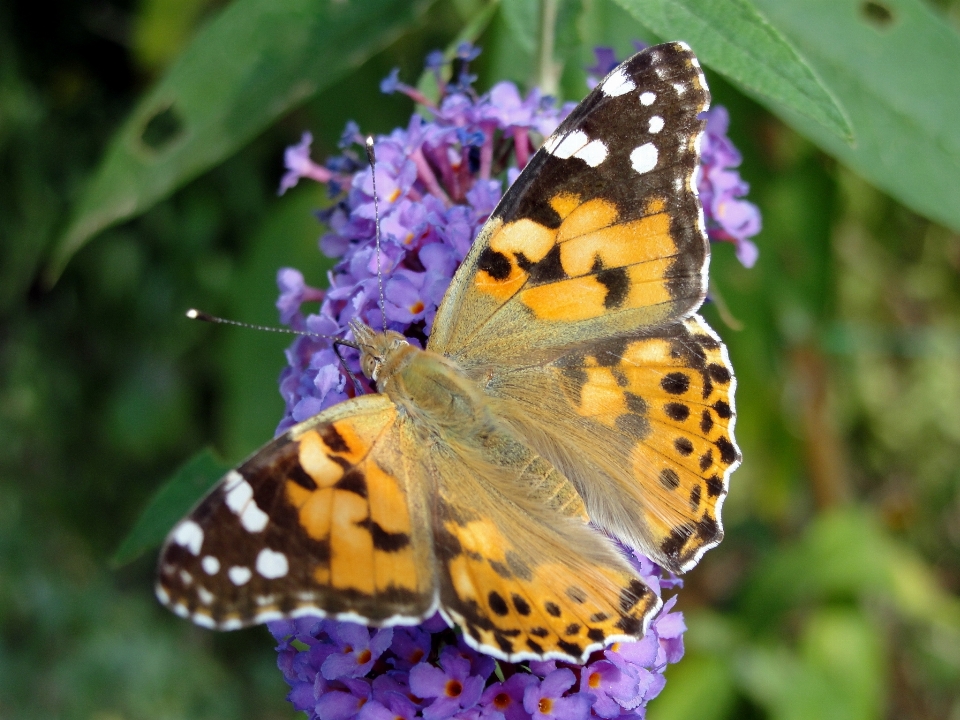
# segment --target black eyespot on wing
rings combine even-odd
[[[710,412],[708,409],[704,409],[702,415],[701,422],[700,426],[702,431],[707,434],[713,429],[714,421]]]
[[[713,407],[717,414],[722,419],[729,419],[732,415],[732,411],[730,405],[726,402],[722,400],[719,400],[714,403]]]
[[[696,511],[699,507],[701,499],[701,486],[696,484],[691,491],[690,498],[690,506],[692,510]]]
[[[666,488],[672,490],[676,489],[680,483],[680,478],[676,471],[670,468],[666,468],[660,471],[659,477],[661,484]]]
[[[668,417],[677,422],[683,422],[689,417],[690,411],[689,407],[687,405],[680,403],[669,403],[664,406],[664,411]]]
[[[723,493],[723,483],[720,477],[715,474],[706,480],[706,484],[708,495],[712,497],[717,497]]]
[[[722,365],[715,363],[711,363],[707,368],[711,378],[718,383],[723,384],[729,383],[731,376],[730,371]]]
[[[738,453],[735,447],[726,436],[719,438],[714,444],[719,450],[721,459],[725,464],[730,465],[738,459]]]
[[[531,612],[531,607],[524,598],[514,593],[511,598],[515,608],[520,615],[525,616],[529,615]]]
[[[678,395],[684,394],[688,391],[690,384],[690,379],[687,374],[680,372],[675,372],[665,375],[661,380],[661,388],[668,393]]]
[[[496,614],[500,616],[506,616],[509,612],[509,608],[503,597],[495,591],[491,591],[488,596],[488,600],[491,610]]]

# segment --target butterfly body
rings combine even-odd
[[[205,626],[228,629],[283,617],[318,614],[375,625],[414,624],[439,610],[476,648],[508,660],[557,657],[578,662],[606,643],[640,637],[661,604],[614,541],[638,548],[668,570],[684,572],[723,537],[718,514],[739,455],[732,437],[734,380],[725,347],[695,311],[704,298],[708,247],[693,179],[703,122],[697,117],[710,100],[699,65],[686,45],[675,43],[648,49],[614,70],[548,139],[495,210],[456,275],[438,311],[427,349],[415,348],[396,332],[377,333],[358,321],[351,324],[365,374],[379,391],[341,403],[288,430],[230,473],[172,532],[161,554],[157,595],[175,611]]]

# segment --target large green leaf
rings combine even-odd
[[[70,257],[94,235],[112,224],[135,215],[228,156],[287,111],[354,68],[409,29],[433,0],[364,0],[360,2],[329,2],[325,0],[235,0],[196,37],[165,77],[140,102],[118,132],[78,204],[48,268],[48,281],[54,282]]]
[[[167,534],[177,521],[181,519],[229,468],[215,457],[209,449],[205,449],[186,462],[156,493],[143,512],[134,527],[114,554],[111,562],[116,566],[123,565],[135,559],[144,552],[161,544]]]
[[[801,4],[787,0],[755,0],[767,15],[792,40],[841,100],[851,117],[857,140],[855,147],[848,146],[790,107],[777,110],[794,127],[883,190],[921,214],[960,231],[960,36],[919,0],[893,0],[882,3],[862,3],[858,0],[809,0]]]
[[[853,139],[853,130],[842,107],[788,40],[760,14],[749,0],[615,0],[641,23],[666,40],[683,40],[689,43],[703,62],[760,98],[774,101],[809,119],[840,145]],[[799,3],[802,13],[809,4]]]

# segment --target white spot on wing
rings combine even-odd
[[[216,628],[216,623],[211,616],[201,613],[195,613],[191,618],[196,625],[212,629]]]
[[[687,86],[682,83],[675,83],[673,86],[678,95],[679,96],[683,96],[687,89]]]
[[[187,548],[194,555],[198,555],[202,546],[204,535],[203,531],[197,523],[191,520],[185,520],[178,525],[173,534],[172,540],[177,544]]]
[[[557,157],[563,159],[569,158],[588,143],[589,139],[583,131],[575,130],[563,138],[556,146],[553,150],[547,150]]]
[[[664,121],[662,117],[656,115],[649,118],[649,132],[653,134],[659,133],[664,126]]]
[[[646,143],[632,150],[630,157],[632,165],[635,171],[642,174],[647,172],[655,168],[658,160],[658,152],[654,143]]]
[[[553,134],[546,140],[543,147],[548,153],[553,154],[556,148],[560,141],[559,135]]]
[[[240,516],[241,523],[246,530],[250,532],[260,532],[265,528],[268,521],[268,515],[259,508],[255,501],[251,501],[245,508]]]
[[[651,106],[656,99],[656,94],[650,91],[646,91],[639,96],[640,101],[643,106]]]
[[[228,569],[228,577],[236,586],[241,586],[248,582],[252,576],[252,573],[249,568],[242,566],[234,566]]]
[[[625,69],[621,67],[615,70],[601,85],[601,89],[604,94],[610,97],[616,97],[627,93],[636,88],[635,84],[627,75]]]
[[[265,548],[260,551],[256,561],[256,568],[258,573],[262,576],[269,579],[273,579],[282,577],[286,575],[289,569],[289,565],[286,555],[280,552],[274,551],[268,548]]]
[[[219,561],[216,557],[208,555],[203,558],[201,562],[201,565],[204,571],[209,575],[215,575],[219,570],[221,566]]]
[[[574,154],[574,157],[584,160],[590,167],[597,167],[606,159],[608,152],[606,145],[601,140],[597,139],[590,142]]]
[[[176,614],[181,617],[186,618],[190,617],[190,611],[184,604],[179,603],[174,605],[170,606],[170,609]]]
[[[239,477],[239,482],[235,482],[225,493],[225,503],[230,509],[235,514],[239,515],[249,501],[253,499],[253,490],[249,483],[240,476],[238,472],[231,471]],[[231,475],[231,480],[235,479]]]
[[[264,529],[268,521],[268,516],[259,507],[253,498],[254,494],[251,485],[234,471],[239,478],[239,482],[234,482],[233,486],[226,492],[224,500],[229,509],[238,516],[243,527],[249,532],[259,532]],[[231,481],[236,480],[231,475]]]
[[[232,630],[239,629],[243,627],[243,622],[238,618],[231,618],[221,622],[219,626],[221,630]]]
[[[181,580],[185,586],[189,586],[192,582],[193,578],[191,574],[185,570],[181,569],[179,575]]]
[[[215,597],[214,594],[202,586],[197,586],[197,595],[201,602],[206,605],[210,605],[213,601]]]
[[[224,492],[229,493],[238,483],[245,482],[243,477],[240,473],[233,469],[227,473],[224,488]]]

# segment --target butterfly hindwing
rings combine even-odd
[[[440,479],[434,512],[434,528],[440,579],[440,606],[446,617],[460,626],[469,642],[483,652],[511,661],[549,657],[584,663],[590,652],[617,640],[633,639],[642,634],[661,602],[604,536],[585,522],[580,499],[566,478],[511,434],[500,429],[478,447],[467,436],[450,438],[449,446],[435,446],[429,460]]]
[[[385,395],[368,395],[342,403],[288,430],[230,473],[171,533],[160,556],[157,594],[166,605],[202,625],[227,629],[298,614],[322,614],[378,624],[416,620],[433,611],[436,603],[434,560],[423,494],[426,488],[412,448],[408,444],[395,406]]]
[[[730,475],[741,459],[733,437],[735,381],[724,346],[698,314],[686,320],[636,336],[611,338],[575,348],[549,363],[513,369],[496,375],[488,386],[497,412],[571,480],[581,495],[593,522],[673,571],[682,572],[693,566],[705,550],[718,544],[722,537],[720,513]]]
[[[694,177],[699,159],[699,140],[704,123],[697,115],[709,105],[709,93],[697,60],[685,44],[672,43],[645,50],[621,65],[599,84],[536,153],[490,217],[454,279],[437,316],[428,347],[454,358],[466,368],[520,363],[583,339],[621,334],[682,319],[698,307],[704,297],[708,248]]]

